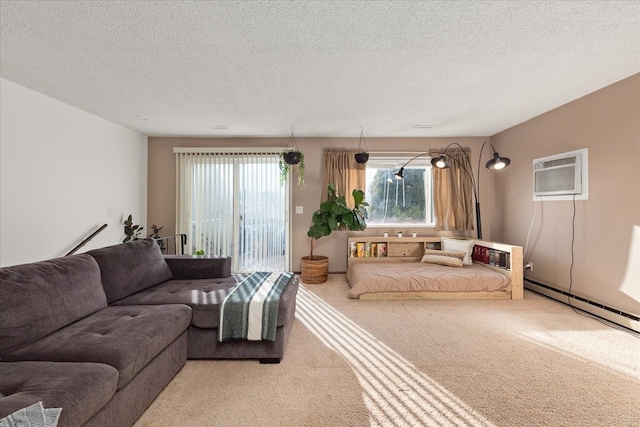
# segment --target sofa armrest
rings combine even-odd
[[[170,269],[174,279],[182,280],[199,279],[227,278],[231,276],[231,258],[223,256],[200,256],[178,255],[165,255],[164,257]]]

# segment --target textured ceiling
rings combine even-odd
[[[578,2],[395,1],[271,2],[225,1],[1,1],[0,76],[149,136],[287,136],[294,125],[296,136],[359,136],[361,124],[367,136],[489,136],[640,71],[640,3],[608,1]],[[434,125],[434,129],[414,129],[414,125]]]

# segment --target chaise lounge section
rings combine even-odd
[[[0,419],[39,400],[47,407],[61,407],[60,426],[130,426],[190,358],[259,359],[265,362],[278,362],[282,359],[294,314],[298,280],[293,274],[279,301],[276,341],[235,340],[218,342],[217,326],[221,302],[245,276],[230,274],[230,259],[226,257],[163,257],[155,240],[147,239],[94,250],[85,254],[0,269]]]

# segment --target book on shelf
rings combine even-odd
[[[487,248],[482,246],[474,245],[472,253],[472,260],[493,266],[510,270],[510,253],[504,251],[493,249]]]
[[[349,242],[349,249],[348,256],[354,258],[387,257],[388,251],[387,242]]]
[[[364,251],[364,257],[371,257],[371,252],[372,246],[371,242],[365,242]]]
[[[387,243],[381,242],[382,243],[378,243],[378,247],[377,254],[378,257],[387,257]]]
[[[493,266],[496,266],[497,264],[498,254],[496,250],[494,249],[490,249],[489,252],[489,264]]]
[[[357,247],[356,242],[349,242],[349,257],[356,257],[357,255]]]
[[[506,257],[507,253],[502,251],[499,251],[498,258],[498,263],[497,265],[501,268],[507,268],[506,261]]]

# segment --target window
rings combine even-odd
[[[409,225],[431,227],[435,225],[433,205],[433,190],[432,169],[429,156],[418,158],[412,161],[404,170],[404,180],[396,179],[395,174],[414,155],[388,157],[376,156],[372,155],[366,166],[366,190],[365,199],[369,204],[368,211],[369,215],[367,226],[396,226]]]
[[[232,260],[231,272],[238,273],[257,271],[289,271],[288,222],[288,185],[282,186],[279,181],[279,153],[266,149],[262,153],[257,149],[250,149],[246,152],[236,149],[211,148],[207,149],[173,148],[177,155],[178,181],[177,211],[178,217],[178,232],[187,234],[193,252],[202,250],[209,255],[229,255]]]

